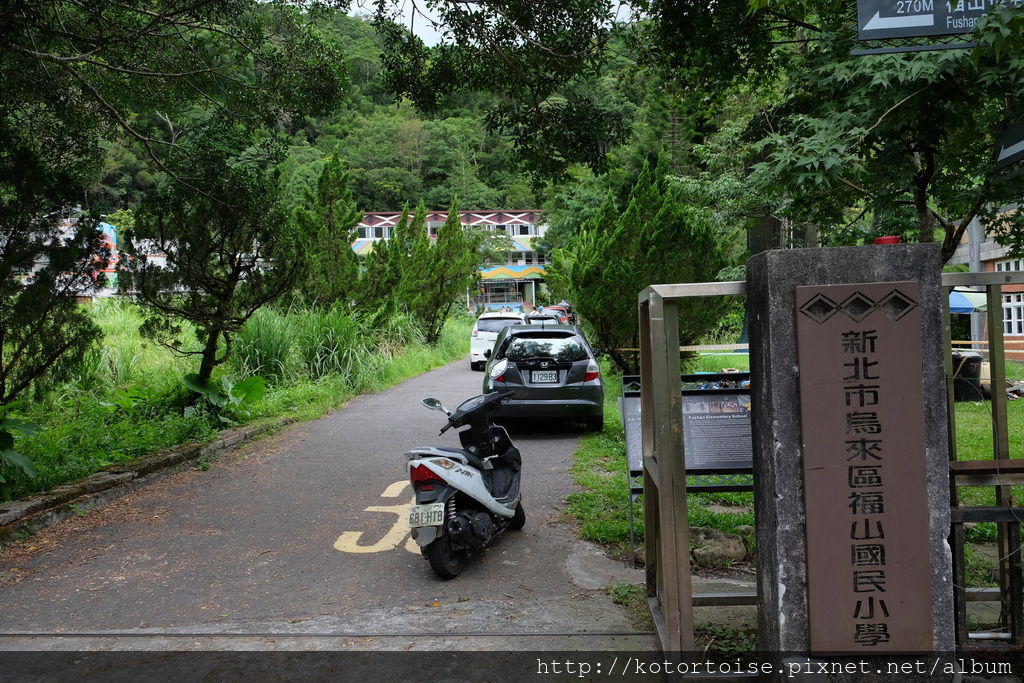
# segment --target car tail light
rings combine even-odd
[[[600,370],[599,366],[595,363],[591,362],[588,367],[585,373],[583,382],[588,382],[593,381],[599,379],[600,375]]]
[[[423,490],[433,490],[433,482],[445,482],[442,478],[424,465],[416,465],[410,468],[410,480],[414,487]]]
[[[478,335],[478,330],[474,328],[472,331],[471,336],[473,337],[477,337]]]

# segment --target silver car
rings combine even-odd
[[[503,402],[495,413],[495,417],[533,417],[582,419],[590,430],[599,431],[603,428],[604,393],[599,366],[590,347],[579,328],[572,325],[515,325],[507,327],[499,334],[489,359],[482,392],[514,392],[513,398]],[[507,360],[507,367],[498,377],[492,377],[491,366],[502,360]]]

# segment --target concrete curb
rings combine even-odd
[[[121,497],[129,492],[194,465],[201,459],[219,454],[263,434],[274,431],[297,421],[295,418],[283,418],[260,425],[222,430],[215,439],[203,444],[193,442],[179,445],[127,461],[108,466],[86,477],[28,497],[8,502],[0,502],[0,544],[18,535],[34,532],[79,514],[83,511]]]

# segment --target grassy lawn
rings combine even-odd
[[[962,461],[969,460],[991,460],[993,443],[991,412],[991,404],[987,402],[963,402],[956,405],[957,459]],[[1024,457],[1024,400],[1015,400],[1007,402],[1007,417],[1009,452],[1011,457]],[[958,487],[959,503],[966,506],[986,506],[995,504],[995,491],[993,487]],[[996,525],[992,523],[980,523],[968,529],[966,536],[968,541],[996,541]],[[1011,487],[1015,504],[1019,505],[1024,498],[1024,487]]]

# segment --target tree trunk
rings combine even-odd
[[[928,198],[928,188],[934,174],[934,160],[931,151],[923,153],[915,153],[914,158],[918,171],[914,178],[914,205],[918,216],[919,242],[924,243],[934,242],[935,221],[927,202]]]
[[[198,375],[200,383],[205,385],[211,377],[213,370],[217,364],[217,353],[220,331],[212,328],[208,333],[205,345],[202,354],[202,360]]]

